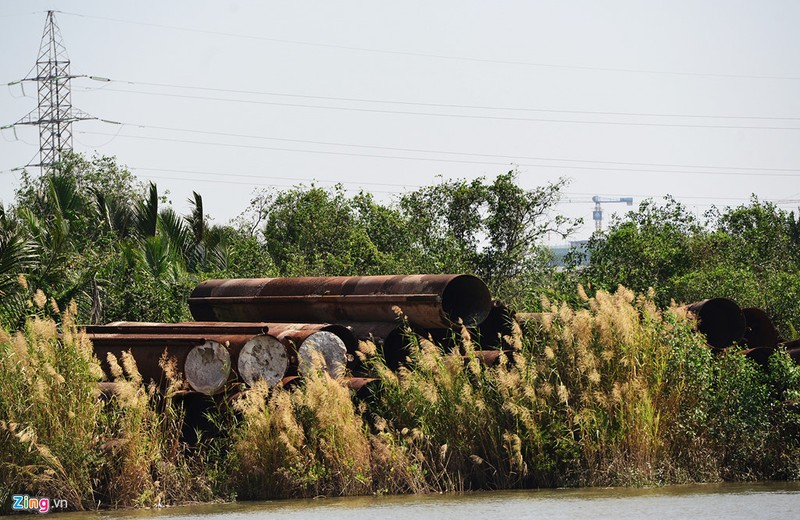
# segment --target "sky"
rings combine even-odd
[[[16,122],[37,106],[35,83],[5,85],[25,77],[35,63],[48,9],[53,10],[71,61],[71,74],[110,79],[73,78],[72,105],[99,119],[74,123],[74,151],[115,157],[144,181],[153,180],[179,211],[188,212],[187,199],[197,190],[215,223],[225,223],[245,210],[256,189],[286,189],[295,185],[342,186],[354,194],[363,188],[386,203],[415,188],[449,179],[488,178],[516,168],[520,184],[529,189],[568,178],[558,212],[585,222],[573,239],[587,238],[593,229],[591,196],[633,197],[636,206],[645,198],[672,195],[696,213],[746,203],[752,194],[794,211],[800,201],[800,1],[677,0],[661,1],[336,1],[188,1],[0,0],[0,29],[5,49],[0,55],[0,127]],[[38,163],[38,128],[22,126],[0,130],[0,202],[12,202],[22,166]],[[604,205],[606,219],[631,208],[611,203]]]

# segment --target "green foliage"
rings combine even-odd
[[[653,287],[662,306],[672,300],[690,302],[716,296],[733,298],[742,306],[759,306],[766,310],[785,337],[791,339],[800,327],[800,222],[794,213],[784,211],[769,203],[762,203],[753,197],[750,204],[722,211],[715,209],[709,212],[702,224],[680,204],[669,198],[663,207],[647,200],[641,204],[638,212],[630,212],[623,218],[612,223],[607,232],[593,235],[585,249],[592,261],[580,275],[584,282],[596,288],[614,288],[620,283],[640,292]]]
[[[492,183],[480,178],[472,181],[446,181],[402,195],[395,205],[379,205],[371,195],[361,193],[353,197],[347,197],[340,186],[330,191],[317,187],[294,189],[274,195],[263,194],[252,202],[249,230],[259,230],[270,256],[281,275],[357,275],[411,273],[474,273],[484,278],[497,295],[520,302],[539,299],[531,293],[545,285],[554,272],[541,242],[547,233],[553,232],[567,235],[576,223],[552,214],[565,181],[532,190],[524,190],[516,182],[516,171],[497,176]]]

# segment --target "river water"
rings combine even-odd
[[[508,520],[527,519],[568,520],[599,519],[625,520],[632,519],[708,520],[713,519],[740,520],[800,520],[800,483],[760,483],[756,484],[719,484],[663,487],[646,489],[606,488],[481,492],[458,495],[441,495],[333,498],[187,506],[155,510],[90,513],[64,513],[54,515],[63,520],[86,518],[96,520],[139,520],[199,518],[206,520],[254,520],[258,519],[349,520],[365,518],[407,520],[446,519],[466,520],[479,519]]]

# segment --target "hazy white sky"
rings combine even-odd
[[[35,63],[47,10],[54,9],[72,64],[72,73],[112,78],[112,82],[73,79],[72,104],[96,117],[126,123],[122,127],[95,121],[74,124],[76,151],[116,156],[142,179],[153,179],[182,212],[193,189],[203,195],[207,211],[221,223],[244,210],[255,187],[343,183],[348,189],[373,191],[380,199],[444,178],[492,177],[518,164],[521,183],[528,188],[564,177],[571,179],[561,211],[587,222],[577,239],[591,233],[591,195],[655,197],[671,194],[697,210],[742,203],[753,193],[791,210],[800,203],[800,2],[794,1],[448,1],[313,1],[20,1],[0,0],[0,32],[5,40],[0,58],[0,85],[24,77]],[[36,161],[38,129],[26,127],[0,133],[0,200],[11,201],[19,173],[7,171]],[[36,106],[34,85],[28,84],[23,98],[19,85],[0,89],[0,126],[15,122]],[[607,205],[607,213],[628,209],[621,205]]]

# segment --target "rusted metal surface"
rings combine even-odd
[[[460,321],[469,326],[476,326],[486,318],[491,308],[491,299],[488,288],[479,278],[469,275],[395,275],[389,276],[339,277],[319,277],[207,280],[196,287],[188,300],[193,317],[200,321],[338,322],[347,321],[398,321],[397,308],[412,322],[422,327],[447,327]]]
[[[789,350],[800,349],[800,340],[792,340],[794,341],[789,341],[783,342],[779,345],[787,350]]]
[[[190,322],[168,323],[142,322],[126,322],[122,321],[109,323],[105,325],[89,325],[84,327],[87,333],[92,334],[151,334],[155,335],[176,334],[220,334],[225,335],[248,334],[255,335],[269,333],[269,326],[265,323],[219,322]]]
[[[357,397],[364,399],[368,394],[367,389],[380,386],[380,379],[373,377],[345,377],[340,379],[343,385],[350,389],[355,391]],[[303,378],[300,376],[288,376],[283,378],[280,386],[288,390],[289,390],[303,383]]]
[[[746,323],[746,327],[744,335],[744,343],[751,348],[762,347],[766,347],[775,348],[780,343],[781,339],[771,320],[764,310],[754,307],[743,308],[742,311]]]
[[[333,333],[341,339],[349,353],[355,352],[358,346],[358,340],[354,334],[345,326],[341,324],[319,323],[280,323],[270,322],[264,324],[269,327],[271,334],[277,336],[290,331],[324,331]]]
[[[744,335],[746,326],[745,319],[740,307],[732,300],[725,298],[712,298],[688,305],[687,309],[697,317],[698,322],[697,329],[706,336],[707,343],[713,348],[722,349],[729,347],[735,342],[741,342]]]
[[[101,361],[101,366],[108,379],[112,381],[113,377],[108,360],[108,355],[112,354],[121,362],[123,352],[130,350],[145,384],[152,381],[161,386],[166,387],[165,375],[160,365],[161,356],[166,352],[167,356],[176,360],[179,373],[183,373],[186,358],[191,349],[206,342],[204,338],[196,336],[169,341],[162,337],[128,337],[124,335],[91,335],[87,335],[92,342],[95,356]]]

